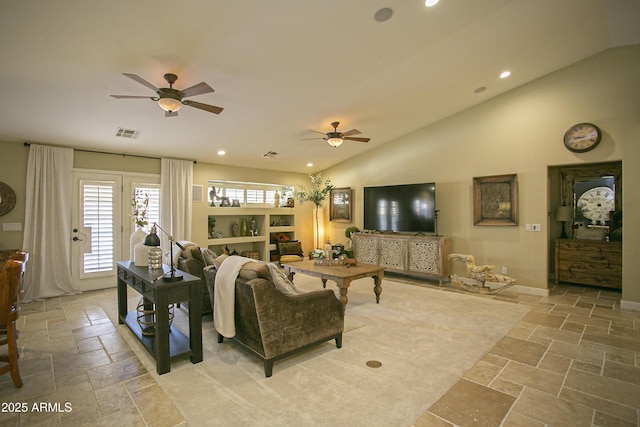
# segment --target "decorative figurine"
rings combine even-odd
[[[467,283],[454,274],[449,275],[452,283],[472,292],[492,294],[498,293],[516,283],[515,279],[504,275],[490,272],[496,267],[493,265],[488,265],[476,266],[473,255],[455,254],[449,254],[448,260],[465,262],[467,269]],[[493,289],[485,284],[486,282],[499,283],[504,285]]]

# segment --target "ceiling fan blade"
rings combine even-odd
[[[153,97],[145,96],[139,96],[121,95],[109,95],[112,97],[119,99],[127,99],[127,98],[131,99],[138,98],[153,99]]]
[[[347,140],[361,142],[365,142],[365,143],[370,141],[370,138],[356,137],[343,137],[344,140]]]
[[[356,129],[353,129],[343,133],[343,137],[352,135],[361,134],[361,132],[360,131]]]
[[[328,139],[326,137],[324,138],[317,137],[315,138],[303,138],[299,140],[320,140],[320,139],[324,140]]]
[[[165,113],[165,117],[173,117],[178,116],[178,112],[174,111],[166,111]]]
[[[313,130],[309,130],[309,132],[312,132],[321,134],[326,135],[326,132],[322,132]]]
[[[218,114],[223,111],[223,108],[194,101],[187,100],[182,102],[184,103],[182,104],[189,106],[197,108],[206,111],[216,114]]]
[[[124,73],[122,74],[130,78],[135,81],[144,85],[156,92],[158,91],[158,88],[153,85],[135,74]]]
[[[190,87],[183,90],[182,89],[183,98],[186,97],[208,93],[214,92],[214,89],[210,87],[207,83],[203,82],[200,83]]]

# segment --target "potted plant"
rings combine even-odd
[[[296,197],[300,203],[311,202],[315,205],[316,238],[316,249],[320,248],[319,243],[320,236],[319,235],[319,223],[318,212],[323,203],[327,198],[334,187],[331,183],[330,179],[323,180],[320,172],[317,174],[310,174],[309,177],[312,186],[309,190],[301,186],[298,192],[296,192]]]

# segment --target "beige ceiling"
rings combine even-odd
[[[436,7],[426,8],[421,0],[203,0],[175,1],[153,0],[0,0],[0,141],[24,141],[111,152],[190,159],[214,163],[303,172],[321,170],[613,46],[640,43],[640,0],[441,0]],[[149,99],[114,99],[109,94],[155,95],[150,89],[122,75],[126,72],[138,75],[158,87],[166,87],[163,74],[171,71],[180,77],[174,87],[182,89],[205,80],[216,91],[189,99],[225,108],[219,116],[185,106],[176,117],[165,118],[162,110]],[[318,136],[308,130],[330,131],[333,120],[341,123],[339,130],[359,129],[371,143],[347,142],[334,149],[323,140],[300,140]],[[142,131],[137,140],[119,138],[114,135],[118,127]],[[377,22],[373,15],[384,6],[394,10],[387,22]],[[513,76],[500,81],[498,73],[510,69]],[[279,153],[274,159],[261,157],[267,150]],[[482,85],[488,89],[476,95],[473,91]],[[216,154],[221,148],[228,153],[223,158]]]

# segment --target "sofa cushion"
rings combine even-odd
[[[262,278],[271,281],[272,278],[266,263],[260,262],[249,262],[244,264],[240,271],[238,276],[243,279],[247,281],[257,278]]]
[[[214,259],[214,265],[216,269],[217,270],[225,259],[226,259],[230,256],[227,254],[223,254]]]
[[[201,262],[204,266],[205,265],[205,261],[201,251],[200,247],[196,246],[187,246],[181,253],[181,257],[186,259],[190,259],[192,258],[196,260]]]

